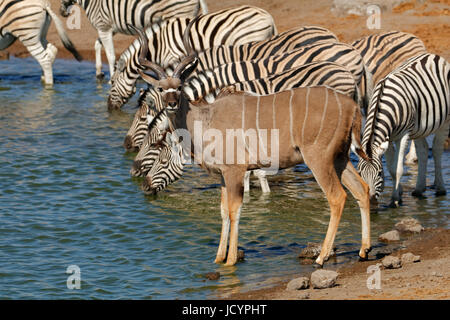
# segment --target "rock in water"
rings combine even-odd
[[[0,51],[0,60],[9,60],[9,52],[5,51]]]
[[[309,242],[305,248],[301,251],[298,257],[300,259],[316,259],[320,254],[322,246],[322,243],[311,243]],[[333,246],[333,248],[330,254],[330,258],[331,257],[336,255],[336,246]]]
[[[320,289],[329,288],[334,286],[336,282],[338,275],[338,273],[334,271],[328,270],[317,270],[317,271],[312,272],[310,282],[311,280],[311,285],[313,288]]]
[[[388,242],[399,241],[400,239],[400,235],[398,231],[397,230],[393,230],[388,232],[387,232],[380,235],[378,239],[383,242]]]
[[[401,232],[419,233],[424,230],[423,226],[419,223],[419,221],[413,218],[406,218],[404,219],[403,219],[395,225],[395,229]]]
[[[309,279],[306,277],[300,277],[290,281],[287,285],[287,290],[296,290],[307,289],[309,286]]]
[[[420,261],[420,256],[417,256],[409,252],[410,253],[406,253],[401,256],[401,261],[402,265],[409,263],[421,262]]]
[[[210,272],[205,274],[205,278],[207,278],[209,280],[218,280],[220,277],[220,273],[218,272]]]
[[[396,269],[401,267],[401,261],[398,257],[392,256],[387,256],[382,260],[382,264],[384,268],[389,269]]]

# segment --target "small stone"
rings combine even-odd
[[[403,219],[395,225],[395,229],[401,232],[405,232],[418,233],[422,232],[424,230],[423,226],[419,223],[419,221],[413,218],[406,218],[404,219]]]
[[[205,278],[207,278],[209,280],[218,280],[220,277],[220,273],[218,272],[210,272],[205,274]]]
[[[387,269],[396,269],[401,267],[401,261],[398,257],[392,256],[386,256],[382,261],[382,265]]]
[[[413,263],[421,261],[420,260],[420,256],[417,256],[409,252],[410,253],[406,253],[401,256],[401,261],[402,265],[409,263]]]
[[[298,294],[297,297],[299,299],[309,299],[310,297],[310,293],[308,292],[302,292]]]
[[[378,239],[383,242],[388,242],[399,241],[400,239],[400,235],[398,231],[397,230],[393,230],[388,232],[387,232],[380,235]]]
[[[238,261],[244,261],[245,259],[245,254],[243,250],[238,250],[237,257]]]
[[[309,279],[306,277],[300,277],[290,281],[287,285],[287,290],[298,290],[307,289],[309,286]]]
[[[313,243],[309,242],[305,248],[301,251],[298,257],[298,258],[303,259],[316,259],[320,254],[322,247],[322,243]],[[334,245],[333,248],[331,252],[329,257],[335,256],[336,254],[336,248]]]
[[[9,52],[5,51],[0,51],[0,60],[9,60],[10,54],[9,56]]]
[[[309,265],[314,264],[315,260],[307,258],[303,258],[305,259],[301,259],[300,262],[301,265]]]
[[[430,274],[433,276],[438,277],[443,277],[442,273],[434,271]]]
[[[320,289],[333,287],[335,285],[338,274],[337,272],[329,270],[317,270],[317,271],[312,272],[310,282],[311,280],[311,285],[313,288]]]

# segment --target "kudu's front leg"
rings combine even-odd
[[[226,257],[227,250],[228,238],[230,226],[230,219],[228,210],[227,193],[226,188],[222,180],[221,195],[221,209],[222,225],[220,242],[215,261],[215,263],[220,263],[224,261]]]
[[[238,232],[240,215],[243,201],[243,196],[244,192],[243,181],[246,170],[244,169],[240,169],[232,170],[230,169],[223,172],[223,178],[226,190],[226,200],[228,208],[228,211],[230,235],[227,258],[225,265],[230,266],[236,264],[238,257],[237,253],[238,249]],[[216,261],[223,256],[223,242],[226,241],[224,234],[222,234],[218,254]],[[223,222],[222,233],[225,227]]]

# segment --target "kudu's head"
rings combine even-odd
[[[134,29],[138,34],[142,44],[138,62],[144,67],[146,71],[150,71],[150,75],[142,71],[139,72],[143,80],[153,87],[161,95],[162,105],[161,107],[166,109],[169,113],[178,110],[182,97],[182,89],[185,81],[198,65],[197,53],[193,49],[190,43],[190,30],[192,26],[198,18],[198,17],[190,21],[183,35],[183,43],[188,54],[187,56],[183,58],[175,68],[172,75],[170,77],[161,66],[147,60],[148,46],[148,39],[142,30]]]
[[[61,16],[66,17],[68,17],[70,14],[69,9],[72,5],[76,4],[76,0],[61,0],[60,12]]]

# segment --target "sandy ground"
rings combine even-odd
[[[232,295],[232,299],[304,299],[306,294],[311,299],[450,299],[450,230],[430,230],[406,243],[407,249],[393,253],[397,255],[407,251],[421,256],[423,261],[394,270],[382,270],[382,290],[369,290],[366,285],[367,275],[367,267],[380,261],[359,262],[340,268],[337,287],[320,290],[309,289],[296,292],[289,292],[285,290],[288,279],[273,288]],[[441,55],[448,60],[450,59],[450,0],[429,0],[423,5],[413,0],[396,8],[391,12],[381,12],[381,30],[369,30],[366,26],[367,16],[358,16],[354,15],[338,17],[331,12],[332,0],[229,0],[215,1],[207,0],[210,11],[241,4],[251,4],[265,9],[273,15],[279,32],[301,25],[321,25],[333,31],[341,41],[349,43],[361,37],[382,31],[398,30],[412,33],[422,39],[430,52]],[[81,30],[68,30],[69,36],[86,60],[95,60],[93,47],[97,34],[82,12]],[[53,24],[49,31],[48,40],[59,48],[58,58],[72,58],[71,54],[63,48]],[[116,35],[114,39],[117,56],[135,39],[129,36]],[[20,42],[16,41],[6,52],[17,57],[25,57],[30,55]],[[51,0],[53,10],[59,14],[59,0]],[[103,63],[107,62],[103,53]]]
[[[403,242],[401,245],[407,248],[395,251],[391,255],[399,257],[404,253],[410,252],[421,257],[421,261],[404,265],[398,269],[381,269],[381,289],[367,289],[367,278],[373,274],[367,272],[367,267],[381,263],[381,259],[375,259],[374,255],[369,256],[369,261],[359,262],[344,266],[336,270],[339,275],[335,287],[324,289],[286,290],[288,279],[271,288],[235,294],[229,299],[256,300],[261,299],[270,300],[327,299],[333,300],[352,299],[367,300],[376,299],[380,300],[403,299],[450,299],[450,230],[425,230],[423,233]],[[306,274],[300,276],[310,276]]]

